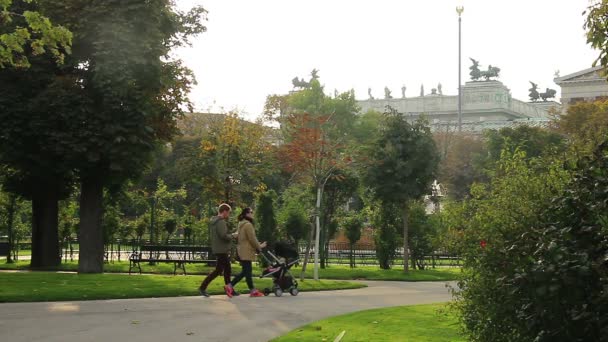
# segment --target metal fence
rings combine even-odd
[[[365,266],[380,265],[376,253],[374,244],[357,243],[353,245],[352,258],[355,265],[361,265]],[[350,265],[351,259],[351,249],[349,243],[329,242],[326,261],[327,264]],[[460,257],[441,251],[436,251],[429,255],[425,255],[419,262],[426,266],[436,267],[438,266],[457,267],[461,266],[461,261]],[[403,248],[398,248],[395,253],[395,257],[392,263],[394,265],[403,265]],[[306,243],[301,243],[298,247],[302,261],[306,254]],[[312,246],[309,253],[309,261],[314,257],[314,246]]]

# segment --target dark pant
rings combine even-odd
[[[206,290],[210,282],[214,280],[218,275],[223,274],[225,284],[230,283],[231,269],[230,260],[229,262],[228,254],[216,254],[216,267],[214,271],[213,271],[205,278],[200,287],[202,290]]]
[[[247,285],[250,290],[254,289],[253,281],[252,276],[252,261],[243,260],[239,262],[241,263],[242,270],[239,274],[234,277],[231,283],[233,287],[244,277],[245,277]]]

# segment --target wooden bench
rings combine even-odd
[[[140,263],[143,262],[165,262],[174,264],[174,274],[175,276],[178,268],[182,270],[185,276],[186,272],[185,264],[190,263],[204,263],[208,265],[215,265],[215,257],[211,252],[211,248],[206,246],[185,246],[155,245],[143,245],[139,247],[139,251],[135,251],[130,255],[129,260],[130,264],[129,269],[129,274],[131,274],[133,268],[138,268],[140,274],[142,273]]]

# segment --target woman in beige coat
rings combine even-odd
[[[225,286],[225,290],[228,296],[232,297],[234,291],[233,287],[244,277],[245,277],[250,293],[250,297],[257,297],[265,295],[254,288],[252,276],[252,261],[255,259],[256,255],[261,249],[266,247],[266,242],[259,243],[255,234],[255,230],[253,224],[253,210],[250,208],[244,208],[238,217],[239,221],[238,228],[237,253],[242,269],[241,273],[235,276],[231,282]]]

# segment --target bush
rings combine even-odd
[[[526,325],[530,323],[530,318],[521,314],[522,301],[521,294],[516,292],[509,279],[519,276],[525,268],[533,262],[537,239],[532,228],[542,225],[542,214],[549,208],[552,198],[561,193],[568,178],[568,173],[563,170],[561,161],[554,159],[527,159],[525,153],[517,151],[513,154],[505,153],[497,164],[494,177],[488,187],[475,186],[472,190],[473,198],[461,206],[453,206],[465,220],[455,220],[453,230],[460,230],[462,239],[459,249],[462,254],[464,266],[464,275],[455,294],[462,324],[469,341],[534,341],[526,331]]]
[[[578,165],[572,183],[568,185],[563,195],[555,199],[552,206],[547,212],[545,222],[540,228],[531,232],[522,242],[531,244],[531,248],[523,247],[532,250],[532,254],[517,273],[507,274],[498,280],[500,285],[508,289],[516,299],[513,314],[521,320],[517,331],[524,340],[547,341],[608,341],[608,144],[596,151],[595,156],[581,161]]]

